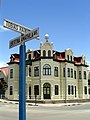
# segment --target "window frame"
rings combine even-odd
[[[83,74],[84,74],[84,79],[88,78],[87,77],[86,72],[85,70]]]
[[[84,93],[86,96],[88,91],[87,90],[87,86],[84,86]]]
[[[35,66],[34,69],[34,77],[38,77],[39,75],[39,66]]]
[[[57,85],[55,85],[55,92],[54,90],[55,94],[55,95],[59,95],[59,86]]]
[[[39,85],[34,85],[34,95],[39,95]]]
[[[51,66],[49,64],[45,64],[43,67],[43,75],[51,75]]]
[[[69,55],[67,55],[67,59],[69,62]]]
[[[79,73],[79,79],[82,79],[82,75],[80,70]]]
[[[68,71],[68,77],[70,77],[70,69],[69,67],[67,73]]]
[[[69,96],[71,92],[70,91],[70,85],[68,85],[68,94]]]
[[[64,66],[63,71],[63,77],[66,77],[66,70]]]
[[[78,78],[76,76],[76,70],[74,70],[74,79]]]
[[[12,68],[10,68],[10,78],[13,78],[14,76],[14,69]]]
[[[73,69],[71,67],[71,78],[73,78]]]
[[[29,67],[29,76],[31,76],[31,67]]]
[[[57,77],[58,77],[58,67],[54,67],[54,76]]]
[[[43,57],[46,57],[46,50],[43,50]]]
[[[48,57],[51,57],[51,50],[48,50]]]
[[[11,86],[13,85],[9,86],[9,95],[13,95],[13,86]]]

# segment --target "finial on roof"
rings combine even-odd
[[[48,42],[49,36],[50,35],[46,34],[45,35],[46,42]]]

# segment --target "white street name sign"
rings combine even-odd
[[[26,27],[11,21],[6,19],[4,19],[4,27],[9,29],[12,30],[13,30],[20,33],[25,34],[31,31],[32,29]]]
[[[24,42],[28,42],[26,41],[39,37],[39,28],[37,28],[32,30],[31,30],[29,33],[25,34],[22,36],[17,37],[9,41],[9,48],[11,48],[21,44]]]

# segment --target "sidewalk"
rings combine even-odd
[[[44,106],[44,107],[47,107],[48,106],[48,107],[54,107],[54,106],[60,107],[60,106],[76,106],[77,105],[87,104],[88,102],[84,102],[84,103],[57,103],[57,104],[51,104],[51,103],[48,103],[48,104],[43,104],[43,103],[26,103],[26,106]],[[19,104],[19,102],[18,101],[9,101],[10,100],[0,99],[0,102],[2,102],[2,103],[8,103],[8,104]],[[90,102],[89,103],[90,103]]]

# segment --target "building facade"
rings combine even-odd
[[[53,50],[53,43],[50,43],[48,40],[48,36],[45,36],[46,41],[44,42],[46,43],[40,43],[40,49],[36,50],[27,50],[26,55],[26,99],[29,100],[33,100],[35,99],[35,95],[37,95],[37,100],[43,100],[41,101],[48,100],[65,100],[65,101],[69,100],[88,99],[89,99],[88,86],[88,75],[87,68],[88,66],[86,62],[86,58],[83,56],[75,57],[71,49],[67,49],[63,52],[61,52]],[[7,92],[6,97],[11,100],[18,100],[19,92],[19,55],[17,54],[12,54],[8,63],[8,71],[9,69],[8,78],[8,88]]]

